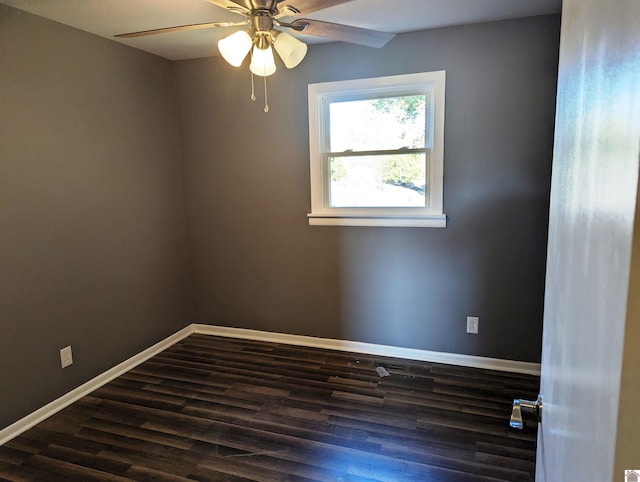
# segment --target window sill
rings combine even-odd
[[[387,217],[365,216],[343,216],[327,215],[308,213],[309,225],[314,226],[362,226],[385,227],[415,227],[446,228],[446,214],[415,217]]]

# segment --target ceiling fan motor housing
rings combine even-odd
[[[262,32],[270,32],[273,28],[273,19],[269,10],[265,9],[257,9],[252,12],[252,26],[253,30],[257,33]]]

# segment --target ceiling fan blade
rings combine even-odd
[[[390,33],[382,32],[356,27],[332,23],[309,19],[296,19],[290,25],[296,30],[303,34],[327,38],[332,40],[341,41],[372,47],[380,48],[387,44],[396,34]]]
[[[227,9],[231,11],[235,11],[237,10],[241,11],[245,14],[249,14],[251,9],[248,1],[239,0],[235,1],[231,0],[207,0],[208,2],[220,7]]]
[[[115,35],[115,37],[122,38],[129,38],[173,32],[189,30],[194,30],[206,28],[221,27],[243,26],[248,24],[251,21],[248,19],[241,22],[212,22],[186,25],[163,28],[128,33]]]
[[[291,16],[309,13],[352,1],[353,0],[278,0],[278,9],[282,14],[284,16]],[[287,9],[288,6],[293,8],[294,10]]]

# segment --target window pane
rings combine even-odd
[[[404,147],[411,148],[425,148],[425,113],[426,95],[414,95],[412,96],[390,97],[375,99],[331,103],[329,107],[330,125],[330,152],[385,150],[396,150]]]
[[[417,154],[402,154],[371,156],[347,156],[333,157],[329,159],[330,169],[329,202],[330,207],[425,207],[426,173],[426,153]]]

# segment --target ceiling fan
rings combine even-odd
[[[395,34],[304,18],[297,18],[302,15],[352,1],[353,0],[207,0],[208,2],[237,14],[244,18],[236,22],[213,22],[193,24],[147,30],[116,35],[120,38],[129,38],[173,32],[218,27],[245,27],[249,29],[237,31],[218,42],[220,53],[226,61],[238,68],[251,51],[250,70],[252,74],[252,100],[255,100],[253,85],[253,74],[265,77],[265,112],[269,112],[266,98],[266,77],[276,72],[276,66],[272,46],[279,55],[287,68],[293,68],[299,64],[306,55],[307,45],[281,29],[289,29],[295,32],[372,47],[381,48],[393,38]],[[294,18],[284,22],[283,18]]]

